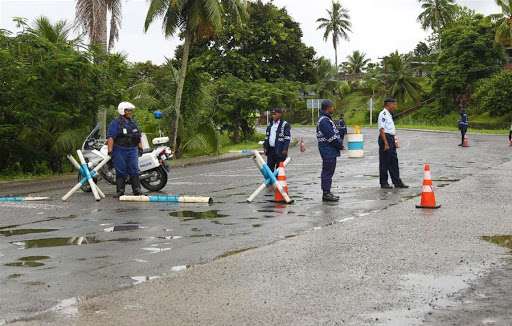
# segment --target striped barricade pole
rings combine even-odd
[[[88,183],[90,186],[94,196],[97,201],[101,200],[101,197],[105,198],[104,194],[95,183],[93,178],[97,176],[100,169],[111,160],[109,156],[105,157],[93,170],[90,170],[85,160],[81,151],[77,149],[77,153],[81,164],[80,164],[70,155],[67,156],[73,166],[79,170],[82,178],[71,190],[62,197],[62,200],[65,201],[69,199],[74,193],[80,189],[80,187]]]
[[[267,187],[270,186],[279,192],[284,198],[285,202],[289,204],[293,202],[283,188],[279,182],[277,182],[277,175],[278,171],[272,172],[270,168],[266,163],[263,158],[257,150],[253,151],[255,157],[255,161],[257,165],[265,180],[265,182],[257,188],[255,192],[246,200],[251,203],[258,195],[262,191]],[[285,166],[290,162],[289,158],[285,162]]]
[[[136,196],[125,196],[127,195],[119,197],[120,201],[133,202],[149,202],[172,203],[198,203],[213,204],[213,198],[211,197],[189,196],[171,195],[152,195],[146,196],[148,195]]]
[[[0,196],[0,202],[15,202],[34,201],[42,201],[47,200],[50,198],[48,197],[14,197],[4,196]]]

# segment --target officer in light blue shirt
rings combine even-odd
[[[264,144],[264,150],[267,157],[267,164],[273,172],[278,167],[280,162],[284,162],[287,158],[289,145],[291,141],[291,125],[286,121],[282,119],[283,110],[279,108],[274,108],[272,111],[272,120],[266,130],[266,136]]]
[[[396,129],[392,114],[397,109],[397,101],[392,98],[387,98],[384,102],[384,108],[380,113],[378,119],[379,136],[378,140],[379,148],[379,163],[380,185],[382,189],[389,189],[393,188],[388,183],[388,172],[395,187],[396,188],[408,188],[408,186],[404,184],[400,178],[399,165],[395,141]]]

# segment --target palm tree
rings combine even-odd
[[[178,78],[174,109],[176,116],[176,120],[174,125],[173,142],[173,148],[176,150],[182,95],[187,72],[188,63],[191,45],[196,41],[213,36],[221,30],[223,18],[226,11],[230,11],[240,25],[245,16],[246,10],[246,0],[175,0],[171,1],[167,0],[151,0],[149,8],[146,17],[144,28],[146,32],[156,18],[163,18],[162,24],[165,36],[168,37],[178,34],[184,39],[183,52],[181,66]]]
[[[77,0],[75,8],[76,12],[76,24],[84,29],[89,37],[90,43],[97,46],[106,51],[110,51],[119,37],[119,33],[122,17],[122,0]],[[110,30],[108,33],[107,20],[107,16],[109,12],[111,16],[110,23]]]
[[[454,17],[457,12],[458,7],[454,0],[417,0],[421,3],[422,11],[418,17],[418,21],[422,24],[422,28],[426,30],[430,28],[436,33],[439,33],[442,28],[452,21]]]
[[[384,75],[386,89],[390,94],[392,96],[403,102],[408,97],[415,101],[419,100],[423,91],[421,86],[418,80],[415,76],[409,64],[409,57],[400,55],[398,52],[394,52],[383,60],[384,68],[383,77]]]
[[[348,32],[351,32],[351,25],[349,11],[343,7],[339,1],[333,0],[331,9],[327,10],[328,18],[321,18],[317,19],[317,23],[319,23],[318,29],[324,29],[324,41],[328,40],[331,35],[335,54],[335,66],[338,67],[338,44],[341,39],[348,40]]]
[[[75,24],[82,27],[86,32],[90,40],[90,44],[106,52],[110,51],[119,37],[119,32],[122,16],[122,0],[77,0],[75,8]],[[99,108],[97,120],[100,122],[101,137],[106,138],[106,125],[107,113],[105,108]],[[110,31],[108,34],[107,19],[108,11],[111,16],[110,25]]]
[[[348,73],[353,74],[360,74],[364,72],[368,64],[371,60],[367,58],[366,59],[366,54],[357,50],[352,53],[352,55],[347,56],[347,67]]]
[[[28,33],[32,34],[45,39],[52,43],[62,43],[75,42],[76,40],[69,41],[69,39],[72,27],[67,24],[67,21],[63,20],[58,21],[53,25],[48,18],[44,16],[39,16],[41,17],[36,18],[31,26],[27,28]]]
[[[500,6],[502,10],[502,14],[498,16],[496,35],[496,42],[506,47],[512,47],[512,0],[495,0],[498,6]]]

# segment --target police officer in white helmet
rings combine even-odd
[[[142,195],[139,176],[138,159],[139,153],[142,152],[141,132],[136,123],[132,118],[135,107],[132,103],[126,102],[121,102],[118,106],[119,117],[112,121],[109,126],[107,134],[108,153],[112,158],[116,173],[116,197],[124,195],[126,180],[129,176],[134,195]]]

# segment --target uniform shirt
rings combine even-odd
[[[468,127],[469,125],[468,116],[466,112],[465,111],[460,113],[460,119],[458,123],[459,124],[459,128]]]
[[[384,129],[385,134],[396,135],[396,128],[391,114],[385,107],[380,113],[378,119],[378,129]]]
[[[107,139],[110,138],[115,139],[122,134],[134,134],[139,133],[140,135],[140,132],[137,125],[133,119],[127,119],[123,117],[121,119],[125,119],[124,128],[121,127],[121,122],[120,118],[117,118],[111,122],[108,128],[107,135]]]
[[[320,117],[317,123],[317,129],[316,127],[318,145],[321,156],[327,158],[335,158],[340,156],[340,152],[342,145],[341,139],[337,128],[330,114],[326,112],[322,112]]]
[[[278,128],[280,123],[280,120],[276,121],[274,121],[272,125],[270,130],[269,143],[270,147],[275,147],[275,143],[277,136],[276,138]]]

